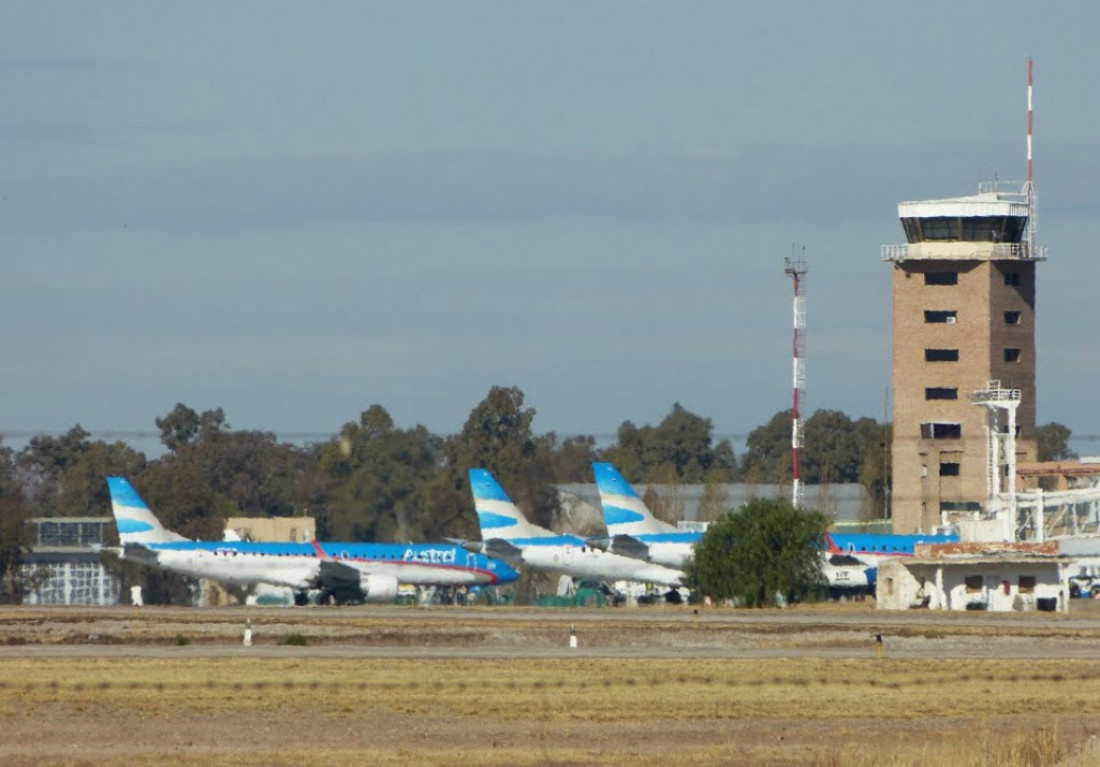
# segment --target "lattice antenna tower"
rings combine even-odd
[[[807,272],[804,246],[792,246],[792,256],[785,259],[785,273],[792,278],[794,292],[793,309],[793,393],[792,416],[792,503],[797,509],[803,506],[804,491],[801,474],[801,464],[800,451],[804,443],[802,412],[805,402],[805,370],[804,366],[805,346],[805,312],[804,301],[805,279]]]

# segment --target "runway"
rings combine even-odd
[[[469,659],[560,658],[865,658],[884,652],[895,658],[989,658],[1100,659],[1100,611],[1088,599],[1068,614],[1029,613],[995,614],[878,611],[864,604],[808,606],[777,610],[698,609],[689,607],[548,609],[500,607],[436,607],[274,608],[239,607],[202,609],[182,607],[109,608],[5,608],[0,611],[0,658],[234,657],[279,658],[465,658]],[[245,626],[251,627],[252,647],[243,646]],[[577,649],[569,647],[570,628],[576,631]]]

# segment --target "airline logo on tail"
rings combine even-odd
[[[120,477],[108,477],[107,481],[111,498],[112,511],[115,518],[121,544],[144,543],[159,543],[188,540],[165,529],[127,479]]]
[[[608,531],[611,536],[661,533],[675,530],[671,526],[662,523],[654,517],[638,494],[611,463],[593,463],[593,469]]]
[[[553,535],[552,532],[530,524],[502,487],[488,470],[471,468],[468,475],[483,540],[498,538],[506,540]]]

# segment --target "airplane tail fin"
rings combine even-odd
[[[610,536],[663,533],[675,531],[675,527],[655,518],[642,499],[611,463],[593,463],[593,467],[606,525]]]
[[[107,481],[111,498],[112,512],[115,518],[121,545],[125,547],[129,544],[160,543],[189,540],[164,528],[128,480],[122,477],[108,477]]]
[[[551,531],[530,523],[489,471],[472,467],[469,471],[469,478],[483,541],[487,541],[495,538],[507,541],[521,538],[542,537],[553,535]]]

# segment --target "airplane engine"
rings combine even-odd
[[[360,586],[366,602],[392,602],[398,593],[398,580],[392,576],[373,574],[366,574],[361,577]]]

